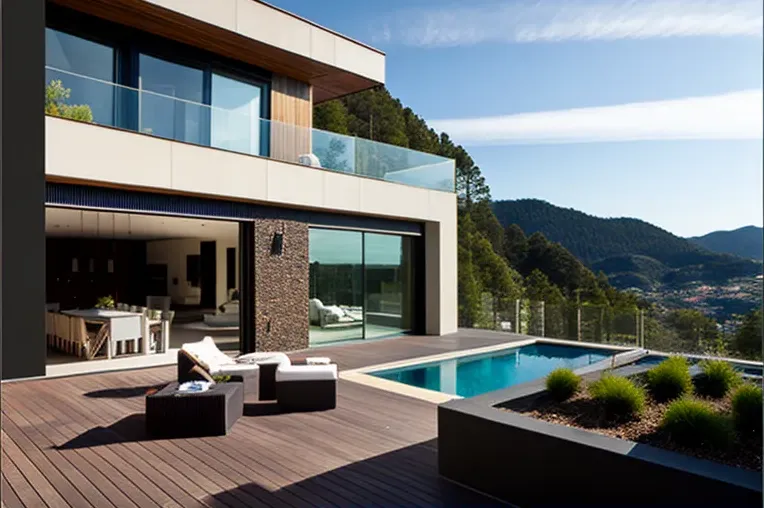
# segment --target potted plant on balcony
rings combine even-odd
[[[53,80],[46,86],[45,105],[45,114],[89,123],[93,123],[93,114],[90,105],[70,105],[65,103],[71,97],[71,89],[64,87],[61,80]]]

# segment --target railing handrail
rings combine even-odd
[[[88,76],[46,65],[45,69],[100,83],[141,93],[149,94],[155,96],[206,108],[249,117],[249,116],[231,109],[217,107],[210,105],[155,92],[142,88],[136,88],[114,82]],[[423,154],[445,162],[451,161],[455,163],[455,160],[444,156],[416,150],[410,148],[374,140],[367,139],[320,129],[292,124],[276,120],[258,117],[258,121],[288,126],[296,128],[325,133],[334,136],[353,140],[354,143],[358,140],[391,147],[399,150],[403,150],[419,154]]]

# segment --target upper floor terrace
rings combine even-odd
[[[49,7],[46,36],[46,114],[180,142],[434,190],[454,192],[455,169],[453,160],[400,147],[312,128],[312,110],[315,103],[383,83],[384,79],[384,54],[255,0],[223,0],[218,7],[224,12],[233,7],[229,17],[207,7],[205,2],[179,2],[171,0],[122,0],[106,3],[99,1],[56,0]],[[197,33],[196,42],[190,43],[186,32]],[[282,31],[274,31],[272,25],[279,25]],[[212,33],[220,39],[208,40]]]

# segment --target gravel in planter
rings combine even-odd
[[[727,449],[700,448],[683,445],[672,440],[669,434],[660,428],[665,413],[669,403],[659,402],[648,394],[643,411],[637,418],[627,420],[615,421],[606,414],[602,407],[593,400],[585,388],[566,401],[558,402],[546,393],[531,399],[521,400],[509,404],[501,409],[515,412],[544,421],[584,429],[613,437],[650,445],[696,457],[751,470],[762,471],[762,445],[761,434],[741,436],[738,432]],[[731,393],[720,399],[700,398],[709,406],[729,416],[732,409]],[[635,382],[639,383],[641,376],[636,376]],[[587,375],[585,382],[589,380]]]

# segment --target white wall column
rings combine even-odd
[[[425,267],[426,331],[427,335],[441,335],[456,332],[458,320],[457,281],[457,234],[456,201],[452,196],[450,202],[445,200],[442,206],[451,208],[453,213],[449,210],[441,210],[446,213],[439,214],[440,222],[425,222]]]

